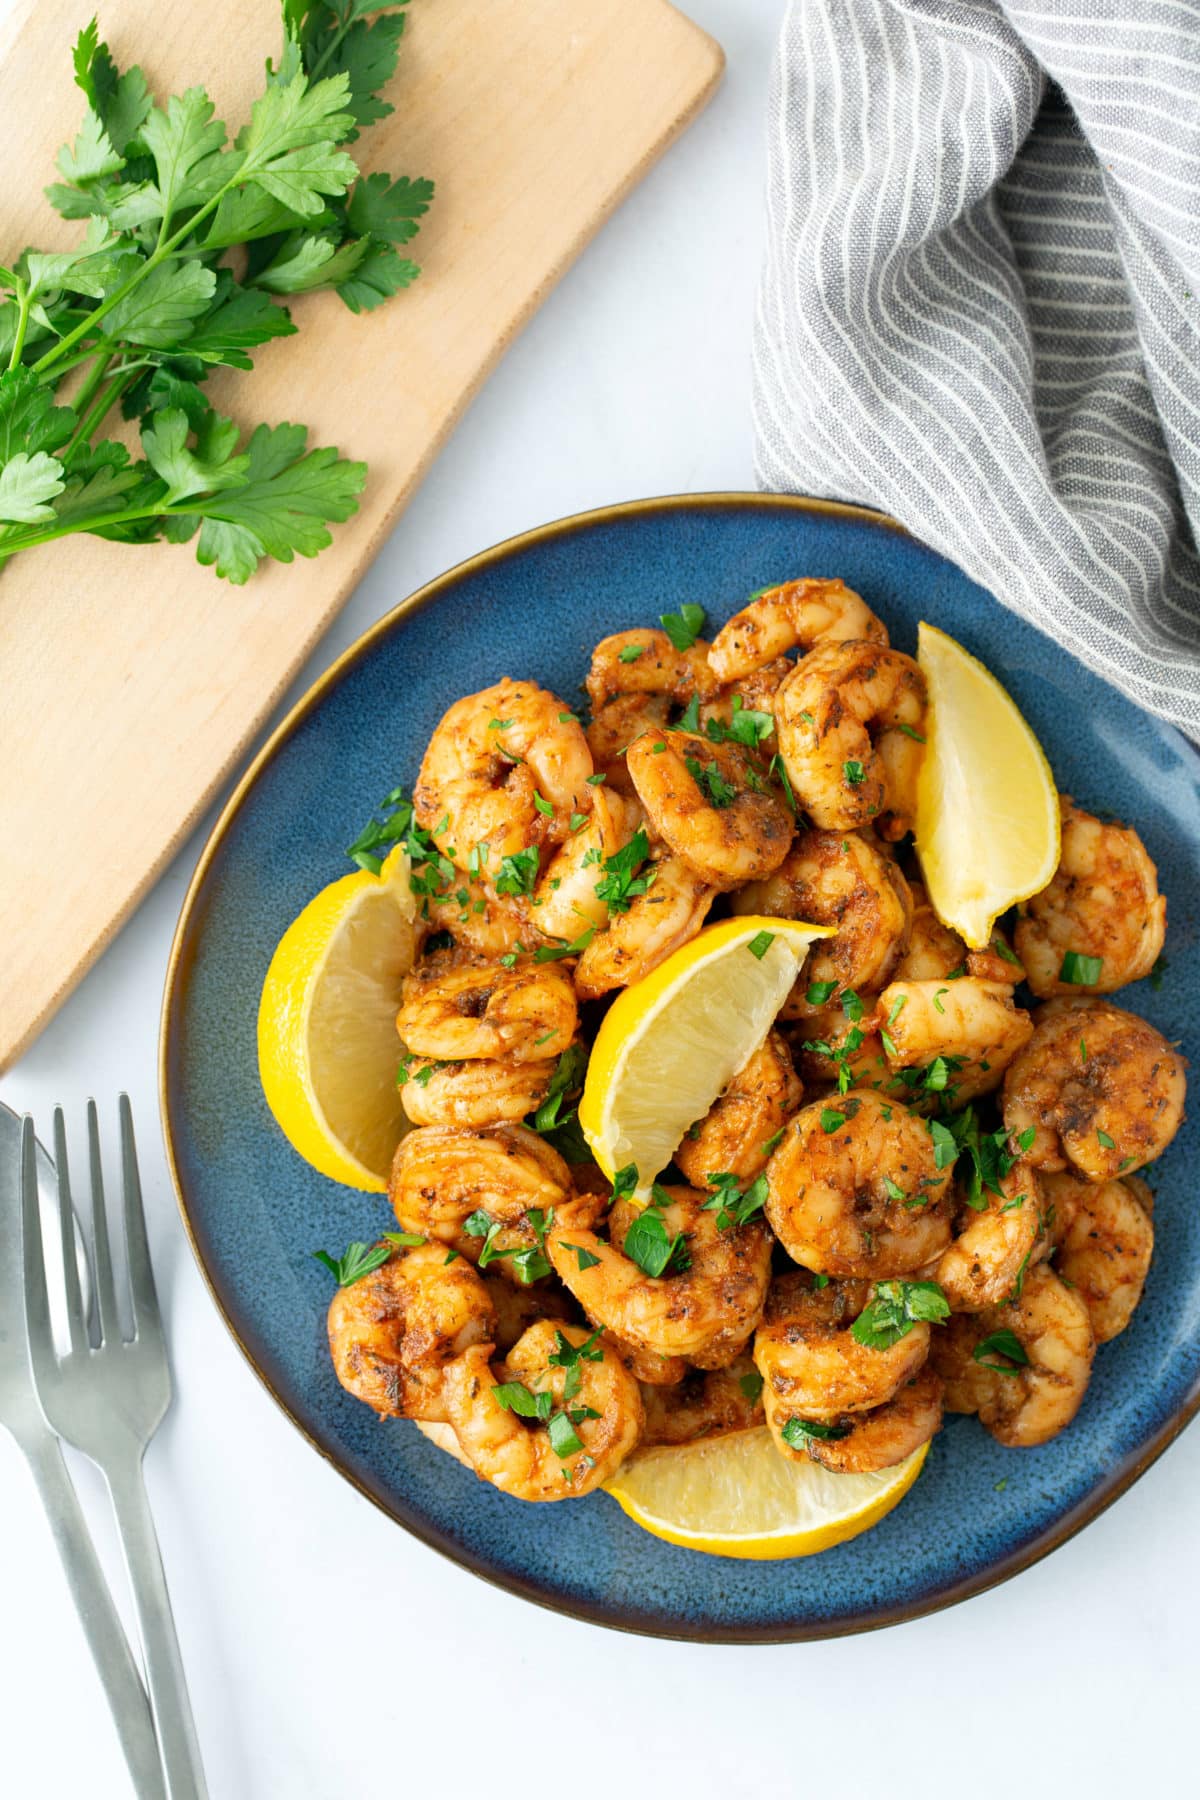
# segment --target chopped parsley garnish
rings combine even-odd
[[[427,1241],[425,1237],[416,1233],[401,1231],[397,1232],[385,1232],[381,1235],[386,1242],[397,1248],[414,1248],[424,1246]]]
[[[850,1426],[839,1426],[820,1421],[793,1417],[787,1421],[781,1432],[782,1441],[794,1450],[803,1448],[806,1440],[836,1441],[847,1436],[850,1430]]]
[[[619,661],[623,664],[629,664],[635,661],[644,654],[646,646],[627,645],[619,653]]]
[[[824,1133],[831,1135],[841,1129],[846,1123],[849,1116],[847,1112],[827,1107],[823,1107],[820,1116],[821,1127]]]
[[[647,892],[657,875],[657,865],[653,865],[644,875],[638,876],[637,872],[649,854],[649,839],[645,830],[640,827],[627,844],[603,862],[604,873],[595,886],[596,897],[605,902],[610,914],[627,912],[633,899]]]
[[[503,1410],[512,1412],[520,1416],[547,1422],[553,1409],[553,1394],[548,1390],[536,1393],[522,1382],[514,1381],[492,1386],[491,1392],[494,1400]]]
[[[878,1283],[873,1298],[850,1328],[854,1340],[868,1349],[888,1350],[909,1333],[915,1324],[922,1321],[938,1322],[950,1316],[949,1303],[937,1282],[893,1280]]]
[[[578,1124],[577,1109],[589,1053],[583,1043],[572,1043],[560,1056],[545,1097],[528,1121],[534,1129],[546,1138],[568,1162],[581,1163],[590,1161],[590,1153]]]
[[[382,871],[383,853],[399,843],[404,844],[414,870],[439,855],[431,835],[415,824],[413,803],[400,785],[386,795],[378,810],[384,814],[383,819],[373,816],[346,851],[347,856],[359,867],[377,875]]]
[[[683,652],[691,648],[703,630],[706,616],[704,608],[694,603],[682,603],[679,612],[660,615],[660,624],[676,650]]]
[[[1069,951],[1064,954],[1060,970],[1059,979],[1064,982],[1075,985],[1093,985],[1100,980],[1103,964],[1103,957],[1082,954],[1074,951]]]
[[[715,743],[731,741],[753,748],[770,736],[775,728],[774,717],[770,712],[746,708],[742,695],[735,694],[732,698],[729,723],[711,717],[705,724],[706,735]]]
[[[938,989],[933,997],[933,1005],[936,1011],[940,1014],[944,1014],[945,1010],[941,1003],[941,996],[949,991],[947,987],[943,987]]]
[[[579,1268],[581,1272],[599,1264],[601,1259],[584,1246],[568,1243],[564,1239],[564,1246],[573,1251],[576,1256]]]
[[[1017,1376],[1029,1363],[1029,1358],[1015,1333],[1008,1329],[1000,1329],[988,1335],[977,1344],[972,1353],[974,1360],[982,1366],[1006,1376]]]
[[[751,954],[757,959],[761,961],[770,945],[775,940],[776,933],[764,929],[755,934],[748,942],[747,947]]]
[[[843,762],[843,772],[847,783],[853,786],[861,785],[866,779],[865,768],[861,761],[854,759]]]
[[[502,858],[495,883],[496,892],[500,895],[518,896],[532,894],[539,872],[539,854],[535,845]]]
[[[1016,1304],[1022,1296],[1025,1277],[1032,1253],[1032,1247],[1026,1254],[1019,1268],[1009,1295],[1006,1304]]]
[[[547,801],[540,793],[535,793],[534,798],[534,804],[536,809],[545,816],[552,818],[554,817],[554,808],[551,802]]]
[[[698,787],[715,809],[723,809],[732,804],[736,797],[736,789],[724,780],[714,759],[704,766],[694,756],[684,756],[685,766]]]
[[[522,1285],[528,1285],[553,1272],[544,1252],[545,1231],[553,1221],[553,1209],[546,1213],[534,1208],[526,1215],[537,1239],[537,1246],[497,1248],[497,1240],[505,1227],[480,1208],[464,1220],[463,1229],[470,1236],[483,1238],[484,1242],[478,1261],[479,1269],[484,1270],[494,1261],[511,1260],[513,1269]]]
[[[860,997],[854,989],[848,987],[842,995],[841,1004],[843,1013],[847,1020],[855,1024],[861,1021],[864,1015],[864,1006]]]
[[[899,722],[896,728],[913,740],[919,743],[924,744],[926,740],[925,736],[907,723]]]
[[[751,1404],[756,1404],[761,1396],[764,1384],[763,1376],[755,1370],[739,1377],[739,1387],[742,1394]]]
[[[1001,959],[1018,968],[1022,967],[1020,960],[1014,953],[999,933],[995,933],[991,940],[991,948]]]
[[[349,1286],[380,1267],[391,1258],[392,1250],[387,1243],[370,1245],[360,1242],[351,1242],[340,1259],[336,1259],[323,1250],[312,1253],[315,1259],[322,1263],[334,1277],[340,1287]]]
[[[1103,1148],[1110,1150],[1115,1149],[1115,1141],[1108,1133],[1098,1128],[1096,1134],[1097,1143]]]
[[[823,1006],[831,997],[838,986],[835,980],[811,982],[806,993],[806,999],[808,1004],[818,1007]]]
[[[677,1232],[673,1237],[668,1233],[661,1209],[671,1201],[667,1191],[656,1184],[652,1188],[652,1199],[630,1224],[623,1245],[623,1254],[653,1278],[683,1273],[690,1267],[690,1257],[684,1235]]]
[[[884,1180],[884,1185],[888,1198],[894,1202],[907,1202],[907,1196],[905,1190],[890,1177],[885,1175]]]
[[[934,1146],[935,1167],[940,1170],[947,1170],[953,1166],[959,1154],[959,1144],[953,1132],[939,1120],[928,1120],[927,1124]]]
[[[615,1202],[633,1193],[637,1188],[639,1176],[636,1165],[630,1163],[615,1171],[612,1182],[611,1202]]]
[[[1160,991],[1165,974],[1169,965],[1165,955],[1161,954],[1157,957],[1148,977],[1151,986],[1154,991]]]
[[[708,1173],[706,1179],[709,1187],[715,1190],[713,1197],[706,1201],[703,1210],[716,1211],[718,1229],[723,1231],[746,1223],[763,1209],[768,1193],[768,1184],[765,1174],[761,1174],[743,1189],[740,1178],[735,1172]]]
[[[579,955],[587,948],[595,934],[595,925],[588,925],[578,938],[569,943],[553,944],[542,944],[535,950],[533,959],[536,965]]]
[[[777,1147],[783,1138],[785,1127],[780,1127],[771,1137],[761,1144],[760,1151],[765,1156],[770,1156]]]
[[[558,714],[558,723],[564,723],[573,722],[578,724],[578,715],[571,711],[563,711]]]
[[[698,734],[700,729],[699,712],[699,694],[694,692],[678,722],[677,729],[683,733]]]

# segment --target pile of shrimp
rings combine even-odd
[[[1134,829],[1094,817],[1062,796],[1062,860],[1052,880],[983,951],[972,951],[935,916],[909,847],[928,700],[921,671],[861,598],[839,581],[804,579],[761,591],[706,643],[681,614],[597,643],[585,683],[591,719],[531,681],[506,678],[453,704],[432,733],[412,796],[409,837],[424,940],[397,1017],[402,1102],[413,1125],[397,1146],[388,1194],[398,1227],[331,1302],[328,1334],[338,1380],[377,1413],[450,1429],[465,1462],[505,1493],[534,1502],[579,1496],[610,1480],[632,1451],[766,1425],[781,1455],[841,1472],[881,1470],[905,1459],[940,1430],[945,1411],[973,1413],[1002,1445],[1038,1446],[1069,1424],[1083,1400],[1097,1348],[1127,1327],[1149,1271],[1154,1237],[1150,1191],[1140,1174],[1168,1145],[1183,1119],[1184,1061],[1157,1031],[1111,997],[1154,969],[1167,918],[1153,863]],[[680,1145],[647,1214],[602,1178],[573,1120],[592,1034],[611,996],[643,978],[722,910],[828,924],[772,1030]]]

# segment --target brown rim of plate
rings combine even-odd
[[[609,520],[683,509],[771,508],[824,514],[912,535],[893,517],[860,505],[810,497],[734,490],[665,496],[612,504],[570,515],[499,542],[451,568],[398,603],[333,660],[272,731],[233,788],[209,834],[188,885],[172,941],[165,977],[159,1036],[159,1101],[165,1151],[185,1233],[213,1303],[250,1367],[287,1418],[317,1452],[364,1497],[426,1545],[492,1585],[565,1616],[642,1636],[706,1643],[780,1644],[853,1635],[929,1616],[1002,1584],[1058,1549],[1121,1497],[1174,1441],[1200,1410],[1200,1378],[1142,1449],[1126,1456],[1075,1506],[1031,1540],[994,1563],[913,1602],[880,1607],[828,1621],[815,1620],[774,1627],[673,1628],[617,1616],[591,1604],[568,1605],[525,1578],[498,1571],[435,1527],[401,1517],[381,1494],[373,1491],[307,1429],[270,1381],[224,1305],[194,1234],[176,1157],[168,1082],[169,1046],[187,970],[186,946],[203,883],[228,830],[260,772],[343,676],[404,618],[444,595],[467,578],[523,549]]]

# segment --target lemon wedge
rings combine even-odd
[[[618,1170],[634,1164],[638,1172],[637,1196],[647,1197],[652,1181],[668,1163],[690,1125],[705,1114],[733,1076],[763,1042],[791,988],[814,938],[830,935],[830,928],[779,918],[745,916],[707,927],[647,976],[622,992],[606,1014],[592,1048],[578,1120],[594,1156],[610,1181]]]
[[[635,1452],[605,1489],[633,1521],[654,1535],[694,1551],[749,1560],[768,1560],[811,1555],[830,1548],[868,1530],[896,1506],[917,1479],[929,1447],[926,1443],[899,1465],[870,1475],[832,1474],[816,1463],[791,1461],[778,1453],[766,1427],[758,1427],[679,1447],[661,1447]]]
[[[323,888],[293,921],[278,944],[265,979],[258,1016],[259,1071],[264,1093],[275,1119],[295,1150],[320,1173],[353,1188],[384,1191],[393,1153],[408,1124],[395,1080],[403,1049],[395,1025],[403,977],[412,967],[417,942],[416,907],[409,883],[409,859],[399,845],[389,855],[379,875],[364,871],[348,875]]]
[[[942,631],[921,622],[918,635],[918,660],[927,680],[930,701],[926,751],[919,778],[915,831],[916,847],[931,902],[940,920],[959,934],[971,949],[987,948],[996,916],[1045,888],[1057,868],[1060,851],[1060,817],[1056,783],[1041,745],[1006,690],[977,659]]]

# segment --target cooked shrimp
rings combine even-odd
[[[743,1183],[752,1181],[765,1166],[777,1135],[800,1103],[803,1091],[784,1038],[772,1030],[764,1043],[738,1071],[704,1118],[693,1125],[675,1152],[674,1162],[696,1189],[706,1188],[713,1173],[732,1173]]]
[[[770,787],[753,755],[734,741],[715,744],[701,734],[672,730],[659,739],[641,737],[632,744],[627,754],[627,768],[654,832],[691,868],[698,878],[718,889],[729,889],[770,874],[783,861],[794,830],[794,820],[781,795]]]
[[[951,981],[895,981],[881,991],[875,1014],[889,1068],[896,1070],[923,1070],[940,1057],[949,1072],[944,1091],[952,1089],[958,1103],[999,1086],[1009,1065],[1032,1037],[1034,1028],[1030,1014],[1014,1004],[1012,987],[967,976]]]
[[[508,968],[452,952],[438,952],[422,960],[406,978],[396,1027],[407,1048],[419,1056],[445,1060],[504,1058],[515,1063],[547,1061],[560,1055],[573,1040],[579,1019],[571,976],[555,963],[524,963]]]
[[[1102,999],[1048,1001],[1035,1015],[1035,1033],[1004,1075],[1004,1121],[1014,1140],[1034,1132],[1025,1158],[1039,1169],[1054,1172],[1070,1168],[1091,1181],[1104,1181],[1156,1159],[1172,1140],[1182,1122],[1186,1086],[1184,1061],[1150,1023]]]
[[[733,899],[734,912],[786,917],[835,927],[836,936],[815,943],[788,1004],[786,1016],[797,1017],[818,1012],[832,995],[839,996],[848,988],[873,994],[888,980],[907,943],[913,905],[907,882],[897,865],[860,834],[801,829],[779,868],[768,879],[745,885]],[[806,993],[816,983],[822,998],[809,1002]]]
[[[592,719],[585,731],[596,770],[605,776],[605,787],[626,797],[636,797],[626,764],[626,750],[635,739],[649,733],[657,740],[667,729],[672,709],[670,695],[633,693],[619,695],[595,709]]]
[[[779,747],[796,799],[819,828],[836,831],[872,824],[884,839],[897,840],[910,831],[915,811],[916,781],[922,755],[926,696],[924,677],[914,659],[875,643],[824,643],[808,654],[779,688],[774,706]]]
[[[510,1059],[460,1061],[447,1062],[406,1056],[400,1066],[401,1102],[408,1117],[415,1125],[474,1128],[522,1120],[546,1098],[557,1064],[551,1061],[517,1063]]]
[[[1096,1343],[1083,1301],[1044,1264],[1028,1269],[1019,1295],[981,1312],[955,1314],[934,1337],[931,1359],[946,1383],[945,1404],[951,1412],[977,1413],[990,1434],[1009,1448],[1044,1444],[1072,1421],[1087,1389]],[[1015,1357],[1004,1353],[1014,1337],[1020,1353]]]
[[[902,1463],[939,1431],[943,1416],[942,1381],[928,1364],[888,1402],[866,1413],[850,1413],[830,1419],[806,1421],[767,1387],[763,1390],[767,1422],[775,1438],[776,1448],[792,1460],[817,1462],[834,1473],[869,1473]],[[781,1434],[791,1425],[799,1443],[789,1443]],[[805,1432],[805,1423],[818,1427],[817,1431]]]
[[[1023,978],[1024,970],[1002,931],[994,927],[989,948],[981,952],[969,951],[960,936],[938,920],[922,883],[909,880],[913,904],[913,914],[907,947],[894,968],[892,978],[898,981],[939,981],[967,974],[982,980],[1013,985]]]
[[[455,703],[443,716],[426,750],[413,796],[417,822],[433,836],[442,852],[461,869],[469,869],[471,854],[487,845],[488,871],[497,871],[503,858],[545,841],[559,841],[568,834],[570,814],[590,808],[592,761],[583,728],[558,698],[534,684],[507,679]],[[535,805],[538,796],[553,809],[549,818]]]
[[[1159,894],[1156,868],[1136,830],[1116,823],[1104,823],[1060,796],[1062,819],[1061,855],[1057,871],[1048,886],[1025,904],[1016,928],[1016,945],[1027,971],[1029,985],[1039,997],[1110,992],[1149,975],[1162,949],[1166,926],[1166,899]],[[1071,956],[1097,959],[1099,970],[1094,982],[1065,979],[1064,959]]]
[[[938,1169],[933,1140],[924,1122],[901,1103],[865,1091],[803,1108],[790,1122],[766,1169],[769,1189],[765,1210],[769,1221],[792,1259],[810,1269],[835,1276],[880,1279],[909,1275],[937,1258],[949,1241],[949,1170]]]
[[[761,1396],[762,1382],[749,1355],[740,1357],[726,1368],[710,1371],[690,1370],[673,1386],[642,1386],[646,1420],[643,1445],[680,1445],[762,1425],[764,1418]]]
[[[658,1352],[648,1351],[629,1343],[611,1331],[605,1330],[605,1340],[615,1348],[622,1361],[642,1386],[644,1396],[649,1389],[676,1386],[687,1376],[689,1365],[681,1356],[665,1356]]]
[[[917,1372],[929,1356],[930,1324],[919,1322],[887,1349],[862,1346],[849,1329],[871,1299],[873,1290],[867,1282],[836,1282],[815,1290],[807,1273],[797,1270],[776,1278],[770,1289],[763,1318],[754,1340],[754,1361],[772,1397],[772,1405],[809,1419],[863,1412],[887,1403]]]
[[[865,1011],[862,1020],[850,1019],[840,1003],[809,1014],[794,1030],[791,1041],[796,1064],[807,1090],[840,1080],[845,1090],[865,1087],[883,1092],[895,1078],[887,1065],[875,1020],[875,1003],[870,996],[860,998]],[[790,1000],[784,1007],[785,1017],[792,1007]]]
[[[447,893],[426,897],[422,905],[422,917],[431,933],[448,931],[460,953],[495,959],[536,941],[527,900],[496,896],[486,885],[472,878],[462,877]]]
[[[963,1201],[958,1222],[958,1234],[937,1264],[935,1276],[953,1310],[975,1312],[1002,1303],[1013,1290],[1034,1251],[1041,1230],[1042,1198],[1036,1174],[1022,1163],[1016,1163],[996,1184],[999,1194],[983,1186],[977,1210]]]
[[[698,933],[715,897],[716,888],[703,882],[681,858],[667,855],[653,861],[654,880],[645,892],[633,898],[628,911],[612,916],[607,929],[595,936],[582,953],[575,969],[575,987],[580,1000],[596,999],[611,990],[641,979],[675,950]]]
[[[552,858],[536,890],[534,916],[541,934],[571,942],[590,926],[603,927],[608,917],[607,903],[597,895],[605,861],[619,852],[635,836],[641,808],[618,793],[608,794],[600,787],[596,790],[592,811]]]
[[[531,1325],[542,1319],[583,1324],[583,1314],[573,1297],[557,1280],[546,1278],[530,1284],[514,1282],[505,1276],[502,1262],[488,1267],[481,1277],[495,1316],[494,1331],[485,1335],[502,1355],[506,1354]],[[455,1268],[468,1266],[459,1260],[450,1265]],[[444,1253],[439,1247],[438,1256],[444,1262]]]
[[[1152,1197],[1145,1183],[1135,1176],[1108,1182],[1090,1183],[1066,1174],[1053,1174],[1043,1178],[1047,1207],[1054,1209],[1050,1232],[1059,1244],[1055,1267],[1060,1278],[1074,1290],[1086,1307],[1097,1343],[1107,1343],[1126,1328],[1140,1300],[1153,1253]]]
[[[683,707],[695,693],[702,700],[716,693],[719,683],[709,665],[708,646],[698,639],[687,651],[677,650],[664,630],[638,628],[606,636],[595,646],[586,682],[587,692],[594,712],[623,695],[663,696]]]
[[[555,1501],[588,1493],[611,1478],[640,1439],[644,1417],[639,1385],[604,1341],[571,1324],[540,1321],[531,1326],[513,1347],[500,1370],[491,1368],[488,1346],[474,1346],[448,1365],[444,1381],[445,1406],[459,1443],[478,1475],[511,1496],[531,1501]],[[533,1394],[551,1393],[556,1417],[565,1415],[581,1448],[556,1451],[548,1424],[519,1416],[498,1402],[493,1389],[516,1382]],[[567,1365],[581,1377],[576,1391],[566,1399]]]
[[[446,1363],[474,1344],[490,1343],[497,1320],[487,1291],[477,1272],[462,1260],[447,1266],[444,1247],[429,1245],[393,1257],[368,1275],[336,1291],[328,1311],[328,1337],[335,1370],[340,1384],[382,1416],[441,1421],[447,1419],[441,1387]]]
[[[574,1207],[560,1207],[546,1239],[546,1252],[558,1275],[595,1321],[636,1347],[667,1356],[682,1356],[702,1368],[724,1367],[738,1355],[759,1323],[770,1274],[770,1235],[760,1221],[721,1230],[703,1195],[686,1187],[667,1188],[668,1203],[657,1209],[669,1240],[682,1233],[691,1262],[683,1272],[653,1278],[622,1253],[626,1235],[641,1209],[619,1200],[611,1210],[607,1243],[592,1230],[579,1227]],[[584,1269],[579,1264],[589,1256],[595,1259]]]
[[[516,1224],[533,1207],[545,1213],[567,1200],[571,1190],[569,1170],[561,1157],[537,1133],[517,1125],[504,1124],[474,1131],[430,1126],[408,1132],[397,1148],[391,1172],[389,1198],[401,1229],[447,1245],[472,1261],[477,1260],[485,1241],[464,1231],[464,1222],[477,1210],[504,1224]]]
[[[839,580],[803,579],[790,581],[764,591],[730,619],[716,635],[708,652],[711,669],[722,683],[735,682],[797,647],[807,650],[825,641],[868,640],[887,646],[887,629],[860,597]]]
[[[711,721],[729,729],[738,713],[764,713],[773,721],[774,699],[778,687],[794,666],[790,659],[779,658],[737,679],[733,684],[722,686],[715,695],[699,706],[698,719],[706,731]],[[763,755],[768,756],[776,749],[773,722],[768,729],[763,728],[757,742]]]

